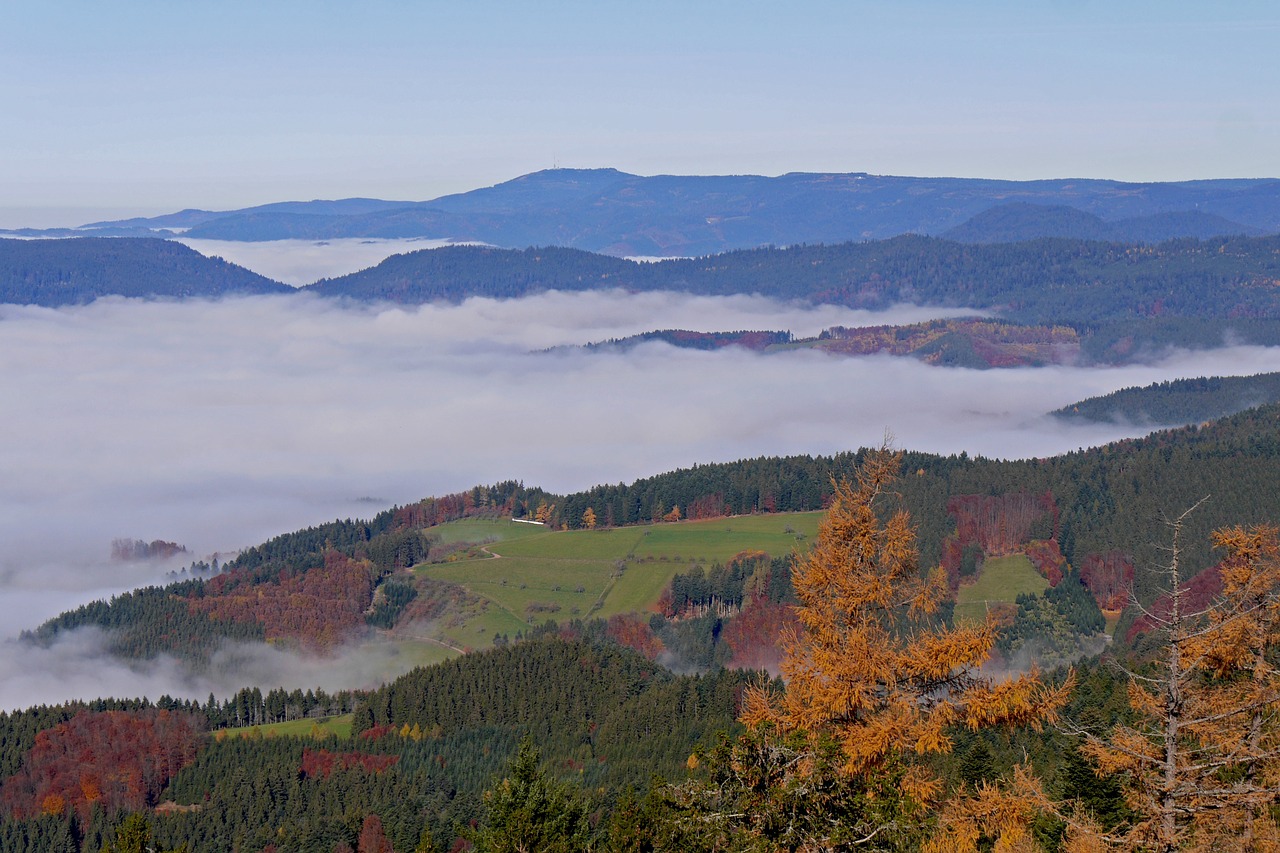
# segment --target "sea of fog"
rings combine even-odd
[[[0,305],[0,467],[0,619],[9,638],[68,607],[156,580],[173,567],[123,564],[108,560],[113,538],[174,540],[191,550],[177,565],[260,542],[274,535],[338,517],[368,517],[390,505],[512,478],[564,493],[702,463],[765,455],[824,454],[880,443],[887,430],[903,448],[1008,458],[1052,455],[1146,431],[1118,426],[1066,426],[1043,413],[1081,398],[1176,377],[1274,370],[1276,350],[1233,346],[1208,353],[1169,353],[1147,365],[1088,370],[1070,367],[984,371],[930,367],[909,359],[832,357],[807,350],[763,356],[734,348],[706,353],[650,343],[626,353],[542,350],[659,329],[787,329],[803,337],[830,326],[917,322],[943,313],[909,306],[879,313],[781,303],[761,298],[607,292],[571,295],[552,292],[518,300],[471,299],[460,305],[358,306],[301,295],[179,302],[108,299],[61,310]],[[222,694],[248,683],[335,687],[383,678],[404,665],[368,651],[338,667],[260,649],[228,649],[223,674],[192,680],[167,663],[131,670],[104,660],[92,633],[76,635],[47,651],[8,647],[0,657],[0,708],[99,695]]]

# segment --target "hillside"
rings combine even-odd
[[[1251,376],[1206,377],[1159,382],[1143,387],[1124,388],[1106,395],[1086,399],[1054,411],[1052,415],[1069,421],[1113,421],[1155,425],[1177,425],[1204,422],[1224,417],[1256,406],[1280,403],[1280,373],[1268,373]]]
[[[1080,351],[1079,338],[1071,328],[1024,326],[991,320],[962,319],[936,321],[898,326],[832,327],[811,338],[796,338],[788,332],[770,331],[696,332],[685,330],[658,330],[618,339],[584,345],[585,350],[626,350],[644,343],[659,341],[681,348],[710,350],[733,346],[766,353],[804,349],[815,349],[835,355],[853,356],[879,354],[914,357],[930,364],[983,369],[999,367],[1021,367],[1074,362]]]
[[[676,783],[718,778],[718,732],[733,732],[745,687],[761,678],[722,667],[776,667],[777,639],[794,622],[791,551],[807,547],[835,476],[849,475],[865,453],[766,459],[706,465],[562,496],[508,482],[393,508],[367,521],[337,521],[277,537],[241,554],[226,572],[92,605],[48,624],[32,642],[85,623],[104,626],[120,654],[146,658],[195,625],[212,633],[188,637],[196,650],[237,625],[285,647],[351,634],[406,642],[432,631],[444,641],[494,647],[412,671],[374,691],[331,694],[246,688],[230,699],[104,700],[0,715],[0,849],[101,850],[129,815],[145,822],[161,850],[185,844],[212,851],[287,849],[449,849],[487,817],[513,783],[512,757],[526,735],[542,750],[531,772],[590,801],[591,824],[615,840],[678,824],[688,809],[654,773]],[[954,596],[941,615],[961,623],[992,617],[1001,628],[994,652],[996,665],[1053,664],[1105,649],[1112,655],[1150,649],[1151,625],[1124,607],[1131,591],[1160,613],[1161,516],[1213,494],[1184,528],[1182,559],[1197,601],[1220,587],[1207,532],[1227,524],[1275,524],[1280,517],[1280,407],[1273,404],[1218,421],[1049,459],[1012,462],[906,453],[896,490],[916,525],[922,567],[941,563]],[[1055,798],[1088,802],[1097,810],[1121,808],[1118,787],[1101,782],[1069,736],[1027,728],[984,736],[956,725],[935,765],[950,791],[994,777],[1027,759]],[[1067,714],[1105,728],[1126,717],[1122,669],[1087,661],[1077,666]],[[708,672],[676,676],[663,664]]]
[[[233,294],[270,294],[293,293],[293,288],[216,258],[209,258],[181,244],[157,238],[127,239],[85,237],[61,240],[20,240],[0,239],[0,302],[48,306],[83,304],[104,296],[159,298],[210,298]]]
[[[1126,221],[1122,229],[1087,235],[1053,226],[1036,213],[1017,225],[1005,224],[1024,237],[1089,236],[1150,241],[1172,238],[1280,231],[1280,182],[1272,180],[1230,180],[1140,184],[1082,179],[1026,181],[884,176],[861,173],[791,173],[778,176],[640,176],[609,169],[558,169],[532,173],[494,186],[420,202],[385,202],[360,198],[334,202],[290,202],[222,212],[194,211],[149,219],[93,224],[97,227],[190,227],[190,237],[239,240],[328,239],[343,237],[424,237],[479,241],[503,247],[564,246],[619,256],[698,256],[770,245],[884,239],[908,233],[940,235],[991,209],[1010,204],[1066,207],[1107,222]]]
[[[566,777],[602,795],[596,808],[607,809],[625,791],[644,790],[654,775],[679,776],[690,753],[713,747],[719,733],[733,730],[744,675],[678,676],[600,637],[544,637],[416,671],[375,692],[345,699],[357,703],[351,734],[341,735],[315,717],[293,734],[281,726],[234,732],[197,702],[105,702],[0,715],[0,849],[7,851],[101,851],[126,814],[146,815],[158,848],[215,851],[307,850],[391,850],[368,845],[373,834],[407,853],[424,839],[447,850],[486,809],[483,793],[510,762],[522,737],[535,736],[551,778]],[[238,698],[259,712],[265,698],[246,691]],[[369,829],[368,814],[379,814],[376,833]]]
[[[1016,329],[1008,324],[1074,328],[1080,353],[1087,362],[1116,363],[1142,359],[1167,347],[1210,348],[1227,340],[1267,345],[1280,340],[1280,237],[1183,240],[1147,246],[1076,240],[1047,240],[978,246],[913,235],[885,241],[736,251],[710,258],[639,263],[567,248],[508,250],[474,246],[454,246],[393,256],[372,268],[302,288],[302,292],[365,301],[386,300],[410,304],[481,296],[511,298],[548,290],[575,292],[604,289],[682,292],[707,295],[753,294],[876,310],[907,303],[994,312],[1006,323],[976,333],[958,326],[940,342],[930,329],[893,330],[894,335],[917,343],[907,349],[929,359],[958,364],[1043,363],[1058,360],[1077,346],[1052,330]],[[174,243],[154,239],[126,240],[85,238],[69,240],[0,241],[0,301],[47,305],[78,304],[106,295],[145,297],[215,297],[232,293],[294,293],[294,289]],[[1038,351],[1026,349],[1037,336],[1047,335]]]

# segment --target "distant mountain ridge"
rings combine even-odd
[[[1128,243],[1158,243],[1179,238],[1205,239],[1233,235],[1258,236],[1264,233],[1262,229],[1251,227],[1200,210],[1163,212],[1111,221],[1079,209],[1063,205],[1047,205],[1016,202],[990,208],[942,234],[944,238],[966,243],[1004,243],[1021,242],[1049,237]]]
[[[903,234],[945,235],[972,242],[997,242],[1002,231],[1023,239],[1050,237],[1156,241],[1173,238],[1280,232],[1280,179],[1232,179],[1143,184],[1094,179],[1008,180],[880,176],[863,173],[790,173],[779,176],[640,176],[611,169],[553,169],[528,174],[497,185],[420,202],[361,199],[277,203],[223,212],[189,210],[154,218],[92,223],[84,229],[187,229],[190,237],[247,241],[286,239],[389,238],[423,237],[480,242],[502,247],[563,246],[617,256],[702,256],[740,248],[885,239]],[[1062,214],[1046,215],[1044,207],[1069,209],[1103,221],[1081,231],[1083,220],[1072,225]],[[1002,206],[996,224],[973,218]]]
[[[907,235],[883,241],[739,250],[712,257],[641,263],[564,247],[509,250],[478,246],[453,246],[394,255],[375,267],[313,284],[303,289],[320,295],[414,303],[472,297],[513,298],[549,289],[570,292],[616,288],[638,291],[669,291],[711,295],[753,294],[879,310],[901,302],[1000,311],[1005,318],[1030,323],[1079,323],[1195,317],[1280,319],[1280,291],[1269,284],[1280,279],[1280,237],[1174,241],[1143,248],[1094,241],[1049,239],[1013,244],[971,246],[936,238]]]
[[[167,240],[86,238],[59,240],[0,240],[0,302],[51,306],[86,303],[108,294],[140,298],[220,297],[227,294],[297,293],[357,300],[416,304],[484,297],[504,300],[552,290],[571,292],[606,290],[682,292],[710,296],[756,294],[773,298],[878,310],[902,303],[970,309],[1023,325],[1066,325],[1076,330],[1085,361],[1126,363],[1173,345],[1194,348],[1220,347],[1227,340],[1266,345],[1280,344],[1280,237],[1190,239],[1145,246],[1081,240],[1047,239],[1019,243],[970,245],[937,238],[907,235],[884,241],[739,250],[712,257],[645,263],[563,247],[514,250],[480,246],[452,246],[391,256],[375,267],[296,289]],[[935,356],[949,363],[994,363],[971,349],[963,336],[950,338]]]

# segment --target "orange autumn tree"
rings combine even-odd
[[[1230,528],[1214,533],[1214,541],[1227,555],[1217,568],[1222,590],[1207,606],[1197,606],[1183,577],[1179,541],[1183,523],[1194,507],[1172,520],[1168,562],[1162,567],[1167,576],[1167,592],[1145,615],[1161,637],[1155,665],[1130,674],[1128,696],[1134,721],[1103,733],[1084,731],[1084,751],[1096,762],[1100,773],[1121,779],[1135,820],[1107,834],[1083,820],[1072,825],[1070,850],[1112,849],[1161,851],[1204,850],[1280,851],[1280,831],[1271,812],[1280,801],[1280,588],[1280,535],[1275,527]]]
[[[902,453],[882,449],[867,455],[853,481],[837,481],[831,506],[811,550],[799,560],[793,575],[800,627],[784,636],[783,692],[759,687],[747,692],[742,719],[756,738],[775,736],[796,755],[774,783],[804,787],[805,777],[828,765],[826,784],[853,785],[879,819],[896,821],[899,836],[905,824],[921,825],[943,791],[928,756],[951,751],[951,731],[961,726],[974,730],[1003,725],[1040,725],[1052,721],[1069,688],[1048,689],[1034,674],[998,681],[979,675],[996,638],[992,623],[951,627],[936,617],[949,589],[942,568],[921,574],[913,527],[891,490],[899,474]],[[945,811],[935,845],[946,850],[976,849],[980,839],[995,839],[1006,846],[1021,839],[1030,816],[1026,803],[1000,798],[992,788],[971,799],[976,808]],[[875,841],[875,836],[890,829],[872,822],[856,828],[832,827],[824,837],[796,838],[790,849],[837,849]],[[898,799],[891,819],[881,808],[887,798]]]

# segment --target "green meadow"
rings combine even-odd
[[[351,734],[353,715],[346,714],[338,716],[315,719],[308,718],[263,725],[224,729],[219,734],[225,737],[241,736],[266,737],[286,736],[323,738],[332,737],[347,738]]]
[[[986,616],[989,604],[1014,604],[1017,596],[1026,593],[1042,594],[1048,587],[1048,581],[1036,571],[1033,564],[1024,554],[986,559],[974,583],[960,586],[955,607],[956,620],[982,621]]]
[[[457,615],[438,629],[442,639],[460,647],[477,648],[491,644],[495,632],[510,635],[549,619],[557,621],[650,611],[675,573],[726,562],[743,551],[758,550],[777,557],[805,548],[816,533],[821,511],[734,517],[596,530],[553,531],[541,526],[504,520],[463,520],[432,528],[443,543],[482,542],[484,553],[437,564],[423,564],[414,568],[419,575],[455,583],[482,598],[487,606]]]

